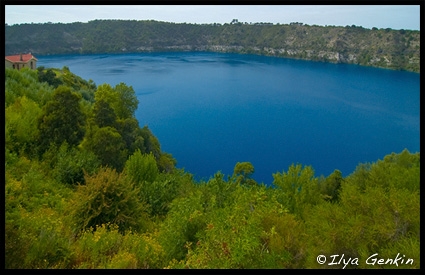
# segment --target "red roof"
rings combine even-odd
[[[12,62],[27,62],[31,59],[33,58],[34,59],[37,61],[37,59],[31,54],[22,54],[22,61],[21,59],[21,55],[17,55],[7,56],[4,58]]]

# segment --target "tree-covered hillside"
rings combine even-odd
[[[175,168],[176,163],[171,155],[161,151],[159,142],[146,126],[141,129],[134,115],[138,101],[131,86],[122,83],[113,87],[107,84],[97,85],[71,73],[67,67],[60,69],[45,69],[41,67],[36,71],[25,68],[20,71],[6,68],[5,73],[5,269],[47,268],[52,269],[110,268],[131,269],[183,268],[391,268],[420,268],[420,153],[413,154],[405,150],[397,154],[392,153],[373,163],[360,164],[352,174],[344,178],[338,170],[327,176],[316,176],[312,167],[295,164],[274,174],[273,187],[258,184],[251,177],[255,170],[250,162],[236,163],[233,175],[224,175],[218,172],[207,181],[195,182],[191,173]]]
[[[344,27],[308,25],[297,23],[292,23],[288,25],[274,25],[270,23],[242,23],[234,20],[229,24],[179,24],[153,21],[117,20],[95,20],[87,23],[55,24],[50,23],[42,24],[25,24],[9,26],[5,25],[5,41],[6,55],[24,52],[31,52],[36,55],[67,54],[115,53],[134,52],[171,51],[202,51],[225,52],[257,54],[319,61],[347,63],[420,72],[420,31],[381,29],[367,29],[353,25]]]

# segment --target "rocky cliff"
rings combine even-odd
[[[36,55],[63,54],[83,54],[168,51],[205,51],[268,55],[273,56],[339,63],[347,63],[401,70],[420,72],[420,31],[381,29],[367,29],[353,25],[345,27],[306,25],[300,23],[285,25],[275,25],[268,23],[261,23],[249,24],[245,23],[223,24],[180,24],[152,21],[104,20],[96,20],[86,23],[58,24],[25,24],[9,26],[5,25],[5,45],[6,55],[24,52],[31,52]]]

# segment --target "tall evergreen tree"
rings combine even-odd
[[[54,91],[53,99],[46,104],[43,110],[43,114],[39,121],[39,141],[41,152],[43,152],[49,147],[50,143],[60,146],[65,141],[71,146],[78,145],[84,136],[85,132],[84,126],[85,124],[85,116],[80,107],[79,102],[81,98],[79,94],[72,92],[69,87],[60,86]]]

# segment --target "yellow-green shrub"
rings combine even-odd
[[[74,228],[77,232],[82,229],[94,228],[98,225],[109,223],[118,225],[121,232],[123,232],[128,229],[143,230],[149,225],[148,217],[145,211],[145,207],[138,197],[139,190],[124,174],[120,174],[109,168],[100,168],[98,173],[91,176],[85,174],[85,185],[78,185],[70,206],[71,215],[75,226]]]
[[[121,233],[118,226],[113,224],[102,224],[102,225],[87,229],[76,240],[72,246],[74,253],[72,267],[75,268],[156,268],[162,268],[163,251],[156,238],[156,234],[145,233],[141,234],[131,231],[126,231],[125,233]]]

